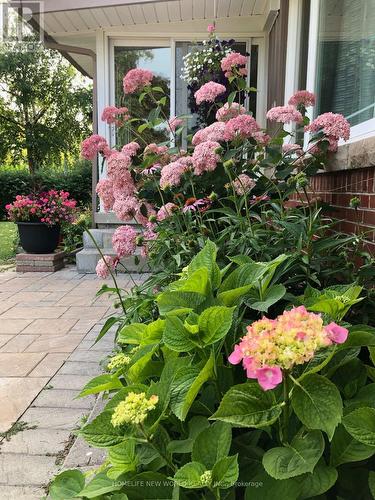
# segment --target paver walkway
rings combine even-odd
[[[113,299],[107,295],[95,297],[96,292],[104,282],[93,275],[79,275],[73,267],[54,273],[24,273],[6,272],[0,274],[0,432],[5,432],[16,422],[26,422],[29,428],[11,436],[9,441],[0,437],[0,496],[2,500],[20,499],[31,500],[40,498],[44,492],[41,486],[46,484],[62,462],[64,451],[69,445],[70,431],[79,424],[81,417],[89,414],[94,402],[94,397],[74,399],[77,393],[88,380],[100,372],[99,362],[113,349],[113,333],[106,336],[97,344],[92,346],[106,318],[113,313],[112,306]],[[118,281],[121,288],[131,288],[132,282],[127,275],[120,275]]]

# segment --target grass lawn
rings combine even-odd
[[[0,222],[0,264],[6,264],[9,260],[14,258],[15,256],[16,245],[17,227],[13,222]]]

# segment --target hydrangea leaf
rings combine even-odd
[[[330,456],[330,464],[336,467],[345,463],[354,462],[365,460],[375,454],[375,447],[364,444],[358,441],[346,431],[343,425],[339,425],[335,432],[331,445]]]
[[[175,483],[181,487],[189,489],[203,488],[201,477],[206,470],[204,465],[198,462],[189,462],[179,469],[176,473],[173,479]]]
[[[222,489],[226,489],[231,487],[237,481],[239,473],[238,458],[238,454],[233,456],[225,457],[217,461],[214,466],[212,470],[212,478],[213,486]]]
[[[211,470],[217,461],[227,456],[229,452],[232,438],[231,427],[230,425],[224,422],[217,421],[208,428],[206,428],[198,435],[193,444],[192,457],[192,461],[198,461],[204,464],[208,470]]]
[[[55,477],[52,482],[49,489],[49,495],[52,500],[67,500],[72,498],[76,498],[81,491],[84,487],[85,483],[85,479],[83,474],[77,469],[73,470],[66,470]]]
[[[219,420],[230,423],[235,427],[253,427],[255,428],[264,427],[273,423],[277,420],[281,413],[281,405],[276,403],[273,393],[270,391],[266,392],[261,389],[258,383],[244,383],[232,387],[224,396],[217,411],[212,415],[211,419],[215,420]]]
[[[364,407],[353,411],[347,415],[343,419],[343,424],[348,433],[358,441],[364,444],[371,446],[375,446],[375,409],[366,407]]]
[[[267,473],[275,479],[288,479],[305,473],[312,472],[323,453],[324,449],[324,440],[321,431],[312,431],[302,436],[296,436],[290,444],[283,447],[276,447],[269,450],[263,455],[263,465]]]
[[[86,396],[91,394],[95,394],[104,391],[123,388],[123,385],[120,380],[116,376],[108,374],[104,374],[93,378],[88,382],[77,396],[77,398]]]
[[[225,336],[228,332],[232,323],[233,313],[235,308],[230,308],[223,306],[215,306],[207,308],[203,311],[199,318],[198,324],[200,336],[205,345],[213,344]]]
[[[122,487],[121,482],[117,482],[107,477],[106,473],[100,473],[92,479],[85,487],[80,493],[80,496],[91,499],[92,498],[96,498],[107,493],[114,491],[119,491]]]
[[[312,374],[305,377],[299,384],[294,387],[292,395],[292,406],[297,416],[308,429],[317,429],[322,430],[327,433],[329,439],[331,440],[337,426],[341,421],[343,410],[342,400],[339,392],[336,386],[323,376],[316,374]]]
[[[300,495],[300,500],[308,499],[310,498],[319,496],[328,491],[337,482],[338,474],[335,468],[324,464],[318,464],[314,470],[312,474],[307,474],[303,477],[303,481],[301,482],[302,488]]]

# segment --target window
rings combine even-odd
[[[151,99],[145,98],[142,104],[139,103],[138,94],[130,95],[124,95],[123,90],[123,77],[130,69],[137,68],[148,69],[154,74],[153,85],[162,87],[168,97],[170,93],[171,53],[170,47],[142,47],[114,46],[114,65],[115,85],[114,89],[116,106],[127,106],[132,117],[146,118],[155,105]],[[167,127],[162,126],[157,130],[146,130],[141,134],[148,143],[154,142],[158,143],[169,140],[169,133]],[[120,144],[125,144],[136,139],[136,135],[127,130],[121,130],[116,138],[116,142]],[[163,110],[166,117],[169,118],[169,105],[167,103]],[[134,126],[135,130],[140,123]]]
[[[320,0],[317,40],[315,87],[317,98],[316,115],[330,111],[343,114],[349,121],[352,127],[352,137],[356,135],[356,126],[365,132],[364,124],[369,124],[371,130],[375,131],[375,0]]]

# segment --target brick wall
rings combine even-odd
[[[311,179],[311,192],[333,207],[331,214],[334,218],[342,220],[337,228],[346,233],[353,233],[357,231],[356,227],[359,225],[360,232],[366,232],[366,239],[369,243],[369,250],[375,253],[375,167],[344,170],[326,173],[318,174]],[[353,197],[357,197],[361,200],[358,209],[350,208],[349,203]]]

